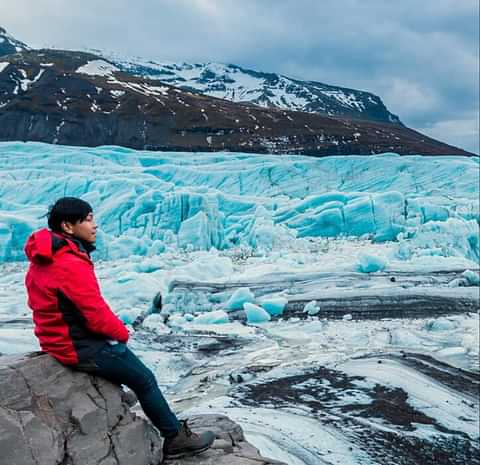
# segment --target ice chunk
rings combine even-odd
[[[446,207],[425,203],[421,208],[423,216],[423,222],[425,223],[429,221],[446,221],[449,217],[449,211]]]
[[[183,315],[177,314],[173,313],[175,314],[170,315],[167,322],[170,327],[174,330],[177,330],[182,329],[186,322],[186,320]]]
[[[321,307],[317,306],[317,302],[315,300],[306,304],[303,310],[304,313],[308,313],[307,314],[312,316],[317,314],[320,312],[320,308]]]
[[[230,297],[230,293],[226,291],[221,291],[223,292],[219,292],[213,293],[208,295],[208,298],[209,302],[216,303],[222,303],[227,301]],[[224,274],[227,275],[234,271],[232,267],[229,271]]]
[[[151,273],[156,271],[160,269],[164,266],[163,262],[157,258],[153,258],[149,257],[143,260],[140,263],[136,264],[134,268],[136,272],[143,273]]]
[[[214,311],[204,313],[196,317],[193,321],[193,323],[198,324],[222,324],[229,323],[229,319],[228,315],[225,311],[220,310]]]
[[[246,314],[248,323],[261,323],[266,322],[271,320],[271,316],[263,308],[248,302],[243,305],[244,310]]]
[[[169,274],[168,282],[175,280],[196,280],[201,281],[220,278],[227,276],[233,273],[233,267],[232,260],[228,257],[223,257],[214,253],[215,249],[207,253],[208,252],[195,252],[194,255],[196,259],[188,262],[184,266],[180,265],[175,268],[175,271]]]
[[[125,324],[130,325],[140,316],[141,312],[140,310],[132,309],[128,310],[124,310],[120,311],[118,315],[119,317]]]
[[[477,272],[471,270],[467,270],[462,273],[463,277],[467,280],[470,285],[475,286],[479,286],[480,284],[480,274]]]
[[[475,354],[478,356],[480,343],[479,342],[479,332],[477,328],[474,333],[475,334],[465,334],[462,338],[461,342],[467,351],[468,352]]]
[[[248,287],[241,287],[236,290],[227,302],[226,306],[228,310],[240,310],[244,308],[244,303],[252,303],[255,301],[255,297]]]
[[[396,346],[405,347],[422,347],[423,345],[422,339],[413,332],[407,329],[398,328],[391,331],[391,337],[390,341],[392,345]]]
[[[400,242],[397,252],[397,257],[403,259],[408,259],[415,255],[419,256],[424,255],[440,255],[445,257],[454,256],[464,257],[477,263],[480,256],[480,231],[478,222],[475,220],[470,220],[466,221],[458,218],[450,218],[444,222],[432,221],[421,225],[417,228],[400,237]]]
[[[249,232],[246,236],[246,243],[252,247],[267,250],[272,250],[276,244],[282,244],[294,238],[297,234],[295,230],[290,230],[286,226],[280,225],[275,225],[271,213],[264,206],[260,205],[255,212],[254,218],[249,228]]]
[[[358,259],[357,270],[364,273],[370,273],[384,270],[387,264],[383,258],[367,254],[361,254]]]
[[[269,313],[270,315],[275,316],[282,314],[286,305],[288,302],[287,298],[279,297],[278,298],[262,299],[260,302],[261,307]]]
[[[444,317],[440,317],[436,319],[428,321],[425,325],[425,329],[429,331],[446,331],[458,328],[458,324],[454,321],[448,319]]]
[[[149,314],[144,320],[142,324],[143,327],[154,331],[158,334],[168,334],[172,331],[164,323],[164,317],[159,314]]]
[[[469,285],[469,283],[467,279],[465,278],[456,278],[447,283],[448,287],[464,287]]]

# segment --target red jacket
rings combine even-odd
[[[80,244],[61,235],[52,232],[47,229],[43,229],[32,234],[26,243],[25,252],[30,262],[25,282],[28,293],[28,305],[33,311],[33,319],[35,327],[35,334],[38,338],[42,349],[64,364],[73,365],[87,361],[110,339],[127,342],[129,335],[127,329],[120,319],[115,315],[102,297],[94,271],[94,266],[87,252],[83,251]]]

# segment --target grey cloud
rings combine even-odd
[[[89,0],[0,0],[0,17],[3,25],[20,39],[37,46],[52,45],[62,48],[103,48],[121,53],[174,61],[217,61],[237,64],[254,69],[279,72],[296,78],[313,80],[371,91],[381,96],[391,111],[398,114],[406,124],[417,129],[434,128],[440,139],[473,150],[478,142],[469,129],[461,130],[462,120],[470,129],[478,113],[478,0],[403,0],[399,3],[380,0],[159,0],[104,0],[100,2]]]

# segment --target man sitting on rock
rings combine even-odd
[[[38,338],[42,349],[63,364],[79,370],[103,377],[114,383],[125,385],[134,391],[145,413],[164,437],[164,456],[169,459],[200,453],[212,445],[214,438],[213,432],[205,432],[200,435],[192,432],[185,421],[179,421],[169,407],[159,388],[154,375],[127,346],[129,334],[125,325],[112,311],[101,295],[90,254],[95,248],[97,228],[91,206],[80,198],[66,197],[58,200],[47,213],[49,229],[42,229],[32,234],[26,243],[25,251],[30,263],[25,282],[28,293],[28,303],[33,311],[35,334]]]

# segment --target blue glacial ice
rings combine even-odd
[[[247,322],[253,324],[259,323],[263,323],[271,320],[271,317],[269,313],[259,306],[251,303],[245,303],[243,307],[247,318]]]
[[[365,273],[371,273],[379,271],[383,271],[387,265],[386,261],[382,258],[369,254],[364,253],[359,256],[357,267],[358,271]]]
[[[470,270],[465,270],[462,274],[462,275],[469,285],[476,286],[480,286],[480,274],[477,272]]]
[[[406,232],[399,235],[399,246],[397,250],[397,257],[403,259],[410,259],[413,255],[420,256],[457,256],[464,257],[474,262],[478,262],[480,255],[480,246],[479,223],[479,219],[464,219],[458,218],[449,218],[445,221],[430,221],[422,223],[415,228],[409,228]]]
[[[127,309],[129,310],[124,310],[120,311],[118,315],[121,320],[127,325],[132,325],[137,318],[139,315],[140,317],[140,311],[133,309]]]
[[[226,303],[226,308],[231,311],[236,310],[240,310],[244,308],[244,303],[251,303],[255,302],[255,297],[248,287],[241,287],[236,289],[232,295]]]
[[[193,323],[198,324],[225,324],[230,322],[228,314],[224,311],[220,310],[215,310],[217,311],[213,311],[201,314],[195,318],[194,317]]]
[[[311,316],[318,314],[320,311],[320,307],[318,306],[316,301],[309,301],[305,306],[303,310],[304,313],[306,313]]]
[[[259,301],[260,306],[272,316],[277,316],[282,314],[288,302],[287,298],[281,297],[272,297],[274,298],[263,299]]]
[[[37,143],[1,142],[0,150],[0,261],[24,261],[23,244],[31,231],[44,226],[46,208],[61,196],[80,196],[92,204],[100,227],[97,258],[114,260],[132,256],[154,257],[169,250],[224,250],[237,247],[248,247],[259,252],[282,248],[285,243],[311,237],[358,237],[380,242],[398,241],[397,258],[407,260],[417,255],[462,256],[470,260],[479,260],[479,158],[444,156],[440,157],[400,156],[392,153],[370,156],[340,156],[321,158],[289,155],[280,156],[233,153],[180,153],[139,151],[118,147],[78,148]]]

